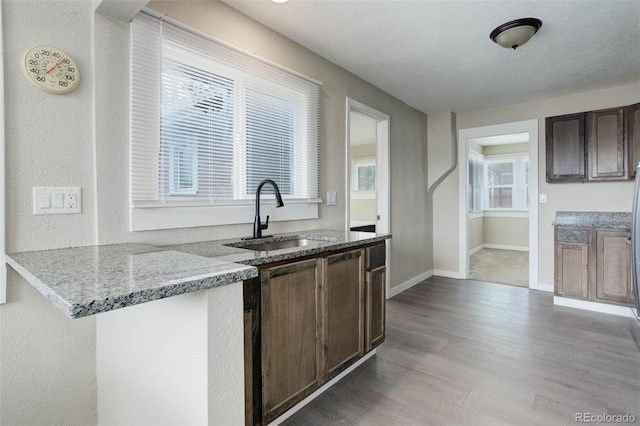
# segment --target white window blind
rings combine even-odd
[[[320,86],[315,83],[207,38],[145,14],[139,14],[132,22],[131,70],[131,200],[133,208],[252,204],[259,181],[272,178],[278,185],[285,202],[317,202],[319,189],[318,168],[318,123]]]

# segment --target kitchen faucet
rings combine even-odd
[[[266,179],[261,181],[257,188],[256,193],[256,198],[255,203],[256,209],[253,230],[253,239],[262,238],[262,230],[266,230],[268,227],[269,217],[267,214],[267,221],[263,224],[261,223],[260,214],[260,194],[262,187],[266,184],[270,184],[274,188],[275,194],[276,203],[276,207],[283,207],[284,205],[279,189],[277,185],[272,179]]]

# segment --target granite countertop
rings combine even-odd
[[[574,211],[557,211],[555,220],[553,226],[575,227],[587,227],[612,228],[631,229],[632,214],[628,212],[596,212]]]
[[[254,266],[288,260],[319,254],[324,252],[344,249],[382,241],[391,237],[390,235],[363,232],[324,230],[311,230],[307,231],[281,234],[265,239],[269,241],[279,241],[295,239],[306,239],[308,244],[304,246],[281,249],[273,251],[255,251],[232,246],[238,244],[247,245],[263,242],[258,240],[249,240],[241,241],[237,239],[222,240],[167,246],[163,248],[201,256],[216,258],[220,260]]]
[[[219,240],[160,247],[143,244],[119,244],[6,254],[7,263],[57,307],[70,317],[77,318],[92,315],[146,302],[258,277],[258,270],[255,266],[383,241],[392,236],[361,232],[315,230],[295,233],[279,234],[265,241],[278,241],[305,238],[308,245],[269,251],[254,251],[233,246],[263,243],[265,239],[244,241],[239,239]]]

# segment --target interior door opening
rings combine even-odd
[[[460,198],[460,225],[459,264],[460,278],[465,279],[469,278],[515,285],[538,289],[538,164],[537,160],[538,142],[538,119],[483,127],[459,130]],[[473,271],[470,265],[475,259],[478,263]],[[507,267],[507,262],[512,262],[514,266]],[[497,268],[503,275],[494,273]]]
[[[352,99],[347,97],[346,120],[346,191],[345,226],[346,230],[363,232],[390,233],[390,205],[389,126],[390,116]],[[387,247],[386,254],[386,280],[387,296],[390,292],[390,272],[391,266],[390,259],[391,245],[390,240],[386,240]]]

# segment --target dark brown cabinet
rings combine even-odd
[[[546,118],[546,176],[547,182],[568,181],[583,181],[587,180],[585,125],[585,117],[583,113]]]
[[[547,117],[545,121],[546,135],[546,182],[584,182],[588,181],[627,180],[635,176],[635,169],[640,159],[640,103],[628,106],[552,117]]]
[[[324,266],[323,293],[323,340],[324,363],[323,367],[324,381],[330,380],[354,362],[364,354],[364,276],[363,250],[357,250],[329,256],[323,259]]]
[[[385,243],[335,251],[297,261],[277,263],[261,266],[258,278],[244,282],[245,354],[245,382],[246,424],[268,424],[327,382],[355,363],[365,354],[384,341],[385,325]]]
[[[640,103],[626,107],[625,115],[626,114],[627,140],[629,151],[629,174],[632,178],[636,176],[636,169],[640,161]]]
[[[262,357],[263,417],[265,422],[271,421],[316,389],[320,382],[320,353],[318,348],[320,315],[320,279],[317,259],[312,259],[261,270],[262,301],[261,305],[262,325]]]
[[[611,228],[579,227],[555,227],[555,294],[560,296],[587,300],[591,301],[630,306],[634,300],[631,291],[631,257],[630,234],[628,230]]]
[[[556,228],[555,233],[556,237],[555,252],[555,293],[564,297],[588,298],[590,256],[591,234],[588,229],[564,228]]]
[[[589,153],[589,180],[628,180],[627,147],[624,135],[624,108],[616,108],[591,112],[587,114],[587,129]]]
[[[596,299],[626,303],[632,303],[631,286],[631,246],[630,233],[627,231],[611,230],[597,230],[597,262],[596,285]]]
[[[365,249],[366,251],[365,303],[365,351],[369,351],[383,342],[385,337],[385,310],[386,290],[385,243]]]

